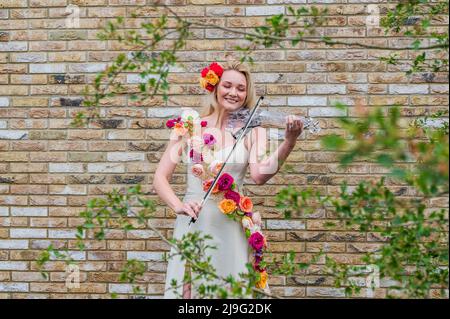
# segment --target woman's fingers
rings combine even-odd
[[[190,206],[196,215],[198,218],[198,216],[200,212],[201,207],[199,203],[194,201],[193,202],[189,202]]]
[[[186,214],[187,215],[195,219],[195,220],[197,219],[197,215],[194,211],[189,204],[185,204],[185,207],[184,211]]]
[[[286,119],[287,130],[290,131],[296,131],[300,130],[300,132],[303,128],[303,124],[300,118],[299,118],[294,115],[288,115]]]
[[[297,130],[301,130],[302,128],[303,123],[302,122],[301,120],[297,118],[296,120],[295,118],[294,125],[294,129]]]
[[[183,203],[183,205],[178,211],[177,209],[177,214],[181,214],[192,217],[193,218],[196,220],[197,220],[199,214],[202,207],[199,202],[195,201],[193,201],[189,202]]]
[[[292,115],[288,115],[286,119],[287,127],[287,128],[289,131],[292,127],[293,119]]]
[[[189,204],[191,208],[198,218],[198,208],[196,203],[194,202],[190,202]]]

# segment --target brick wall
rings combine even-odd
[[[81,288],[68,289],[65,285],[65,265],[53,262],[49,263],[50,277],[44,280],[38,272],[35,261],[39,251],[52,242],[75,250],[75,228],[80,222],[78,215],[88,200],[113,189],[139,183],[152,199],[158,200],[151,187],[154,172],[168,137],[168,132],[157,117],[166,106],[199,106],[198,72],[207,61],[224,60],[224,54],[242,42],[242,37],[215,29],[197,30],[179,56],[185,67],[170,75],[171,93],[167,104],[159,96],[146,105],[137,107],[125,97],[112,98],[103,109],[109,119],[85,129],[68,128],[71,118],[81,104],[84,85],[122,50],[118,43],[97,41],[96,34],[110,17],[127,16],[126,27],[135,28],[146,17],[157,16],[146,0],[0,0],[0,298],[108,297],[114,291],[124,298],[131,288],[118,282],[118,272],[125,258],[136,258],[146,261],[148,266],[146,291],[155,298],[162,297],[166,263],[162,260],[167,248],[151,231],[143,229],[130,232],[126,237],[121,233],[110,233],[106,242],[89,242],[87,251],[75,255],[81,266]],[[256,77],[258,94],[264,94],[272,107],[298,114],[308,114],[320,119],[324,134],[337,131],[335,118],[340,115],[332,106],[337,99],[349,105],[384,105],[399,104],[407,126],[407,117],[419,116],[428,111],[448,108],[448,75],[440,73],[430,81],[424,76],[405,77],[402,66],[388,66],[376,59],[387,52],[338,46],[333,48],[300,42],[295,48],[259,50],[254,56],[255,64],[252,68]],[[301,186],[312,185],[333,195],[345,179],[352,186],[363,180],[375,179],[384,172],[375,165],[356,163],[344,171],[338,168],[337,154],[323,151],[317,137],[309,136],[299,142],[287,162],[295,169],[290,173],[283,171],[265,185],[256,187],[247,176],[247,191],[265,218],[272,253],[279,254],[293,249],[305,258],[322,248],[336,256],[339,261],[353,264],[365,252],[379,248],[381,239],[373,235],[344,230],[341,224],[329,229],[324,224],[332,220],[319,211],[308,218],[286,221],[274,207],[274,196],[288,181]],[[210,24],[245,29],[263,24],[267,15],[287,12],[287,6],[315,5],[329,8],[328,26],[317,30],[320,34],[364,43],[394,47],[405,44],[398,36],[385,37],[381,28],[366,26],[367,6],[382,1],[372,0],[168,0],[174,11],[187,18],[207,18]],[[313,272],[307,276],[290,277],[272,276],[270,282],[274,293],[292,297],[343,297],[343,290],[334,288],[331,278]],[[159,200],[159,205],[152,223],[170,237],[175,215]],[[79,5],[80,28],[66,29],[66,7],[70,4]],[[181,198],[185,185],[185,167],[178,166],[172,181],[176,192]],[[412,190],[399,184],[391,187],[405,196],[413,196]],[[434,24],[436,29],[447,29],[448,17],[444,16]],[[389,282],[382,282],[382,287],[375,292],[375,296],[384,297]],[[147,119],[148,129],[140,129],[135,122]],[[130,84],[136,83],[136,76],[130,75],[123,78]],[[401,58],[411,58],[414,52],[400,51]],[[433,203],[448,208],[448,198]],[[134,19],[129,15],[137,9],[138,17]]]

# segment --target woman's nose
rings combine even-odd
[[[230,91],[229,95],[237,96],[236,95],[236,89],[235,88],[231,88]]]

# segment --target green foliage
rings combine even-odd
[[[98,36],[101,41],[116,40],[125,46],[133,49],[128,55],[121,53],[116,58],[105,70],[97,75],[93,84],[94,93],[88,85],[85,89],[83,105],[87,110],[78,112],[71,124],[74,128],[88,124],[90,120],[98,118],[99,114],[98,110],[104,99],[132,92],[132,100],[141,102],[158,94],[162,94],[164,101],[168,99],[167,93],[169,88],[168,77],[170,67],[174,66],[177,60],[176,52],[183,48],[187,39],[191,34],[185,21],[179,20],[174,29],[168,27],[168,14],[162,14],[156,21],[143,23],[140,28],[147,34],[143,35],[134,30],[124,31],[124,20],[121,16],[114,21],[108,21],[107,25]],[[137,90],[124,86],[118,76],[125,73],[137,73],[143,81],[137,85]],[[157,51],[163,41],[172,41],[171,49],[167,50]],[[170,34],[177,34],[176,38],[172,39]]]
[[[448,0],[432,2],[425,0],[408,0],[406,1],[399,1],[393,9],[388,11],[386,15],[381,19],[381,26],[384,27],[385,33],[393,32],[402,34],[411,38],[412,42],[412,50],[420,52],[413,60],[406,72],[409,75],[414,73],[431,71],[433,72],[446,71],[448,66],[448,33],[439,33],[432,31],[431,21],[440,16],[448,15],[449,4]],[[434,58],[426,59],[427,52],[421,48],[429,41],[437,46],[434,54],[447,52],[446,57],[442,56]],[[396,64],[397,60],[387,59],[381,58],[391,64]]]
[[[335,196],[322,196],[311,189],[297,190],[290,186],[282,190],[277,197],[278,207],[283,209],[292,217],[302,216],[305,207],[321,207],[331,213],[333,217],[344,221],[347,228],[364,233],[378,234],[384,241],[380,249],[366,254],[360,263],[366,266],[377,266],[380,278],[388,278],[398,283],[390,289],[395,289],[410,297],[419,298],[430,297],[429,292],[432,287],[448,287],[448,211],[444,209],[427,209],[427,205],[432,198],[448,196],[448,174],[449,158],[448,123],[442,120],[443,113],[433,114],[430,119],[440,119],[439,125],[430,126],[429,118],[413,120],[409,129],[404,135],[399,125],[399,111],[394,106],[385,117],[381,108],[367,114],[361,120],[340,119],[341,126],[348,132],[352,139],[346,139],[340,136],[328,136],[323,139],[323,145],[330,150],[346,150],[340,160],[344,166],[358,160],[375,163],[390,170],[388,177],[395,178],[400,182],[415,189],[421,195],[413,198],[398,198],[386,184],[386,178],[382,177],[378,182],[361,182],[352,190],[344,183],[339,194]],[[359,269],[365,266],[352,266],[341,264],[326,255],[326,266],[334,277],[336,286],[345,288],[346,294],[351,295],[360,292],[359,284],[350,278]],[[360,275],[367,275],[363,271]]]
[[[344,287],[347,295],[359,293],[361,285],[354,276],[367,276],[367,266],[377,266],[382,278],[392,279],[398,283],[395,288],[413,297],[428,297],[431,287],[448,287],[448,219],[446,210],[429,210],[427,206],[431,200],[448,194],[448,121],[437,127],[428,124],[442,118],[445,114],[434,114],[429,118],[414,120],[407,132],[399,125],[400,115],[398,109],[394,107],[385,112],[382,108],[368,113],[357,122],[343,117],[339,122],[346,135],[332,135],[324,137],[322,141],[325,149],[342,152],[341,164],[345,166],[357,161],[377,164],[390,172],[376,183],[362,182],[353,189],[343,184],[338,196],[326,196],[313,189],[298,190],[290,186],[277,194],[277,207],[285,212],[285,218],[304,217],[321,209],[361,232],[372,232],[385,240],[378,251],[366,254],[360,265],[350,266],[338,262],[325,254],[325,265],[335,280],[336,287]],[[119,41],[129,53],[120,53],[107,68],[96,76],[92,85],[85,88],[83,105],[85,109],[74,116],[72,126],[82,126],[101,116],[99,110],[107,99],[117,95],[130,94],[129,100],[139,103],[160,94],[166,102],[169,85],[168,77],[170,68],[176,65],[178,51],[183,49],[192,27],[212,27],[201,23],[181,18],[167,6],[163,6],[177,22],[169,27],[169,14],[163,13],[156,19],[142,23],[140,30],[126,30],[122,16],[109,22],[98,36],[101,41]],[[215,248],[206,243],[211,239],[196,233],[186,235],[180,240],[168,240],[147,222],[155,208],[155,204],[144,197],[138,185],[126,191],[113,191],[104,198],[96,198],[89,201],[85,210],[80,213],[83,223],[77,227],[77,246],[79,250],[86,250],[85,240],[92,239],[103,242],[111,229],[127,231],[140,227],[149,227],[174,249],[176,254],[189,264],[194,273],[184,279],[188,282],[196,283],[197,293],[204,298],[222,298],[265,295],[253,287],[259,276],[248,263],[248,273],[241,274],[240,279],[218,277],[205,250]],[[443,14],[448,14],[448,1],[407,0],[395,2],[396,6],[380,20],[386,33],[395,32],[411,40],[409,46],[397,50],[412,50],[411,61],[404,61],[396,54],[379,58],[389,65],[408,64],[407,76],[419,72],[440,72],[448,69],[448,33],[433,32],[433,20]],[[347,44],[324,35],[313,40],[306,36],[315,34],[316,28],[325,25],[327,11],[313,7],[288,8],[287,13],[268,17],[265,24],[244,35],[250,46],[234,48],[243,55],[241,60],[253,63],[252,52],[260,48],[295,46],[302,42],[324,43],[330,46]],[[325,253],[320,252],[308,263],[297,263],[295,253],[291,252],[280,260],[276,259],[267,265],[273,274],[291,275],[306,269]],[[51,244],[38,258],[37,263],[43,274],[46,263],[52,260],[74,263],[67,248],[57,249]],[[128,259],[119,280],[135,284],[145,272],[145,263]],[[401,199],[386,185],[392,178],[413,189],[419,196],[414,200]],[[119,79],[120,74],[138,73],[142,81],[136,85],[123,85]],[[350,43],[354,46],[377,49],[361,43]],[[134,294],[141,294],[140,285],[133,286]],[[291,37],[293,27],[300,29]],[[166,48],[169,42],[169,49],[160,50],[162,43]],[[328,221],[326,225],[333,227],[335,223]],[[345,110],[345,106],[339,103],[338,108]],[[171,287],[176,288],[179,283],[173,282]]]

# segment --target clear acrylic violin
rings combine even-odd
[[[289,115],[283,112],[263,110],[264,109],[257,109],[254,115],[248,126],[250,128],[259,127],[259,126],[267,128],[285,128],[286,124],[286,118]],[[248,108],[242,108],[236,111],[228,113],[227,129],[232,134],[235,139],[242,133],[245,125],[249,119],[251,112]],[[304,130],[308,130],[310,133],[317,134],[320,130],[319,122],[310,117],[294,116],[302,121]],[[236,128],[240,128],[236,133],[232,133]]]

